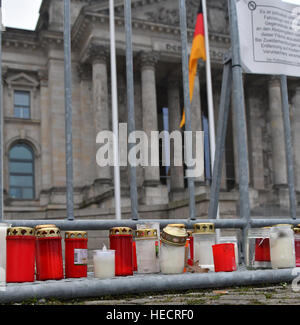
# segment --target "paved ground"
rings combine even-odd
[[[275,285],[250,287],[250,286],[226,288],[196,290],[196,291],[191,290],[183,292],[156,294],[126,295],[114,297],[106,297],[87,299],[77,299],[65,301],[61,301],[57,299],[38,299],[21,302],[13,305],[101,305],[128,305],[145,305],[157,305],[161,306],[174,305],[231,305],[300,305],[300,292],[295,292],[292,288],[291,284],[282,283]]]
[[[104,299],[98,300],[96,299],[83,301],[82,303],[88,305],[96,304],[105,305],[158,305],[300,305],[300,293],[294,292],[291,287],[291,285],[281,284],[280,285],[264,287],[243,287],[229,288],[213,290],[209,289],[194,291],[189,291],[185,293],[164,294],[139,297],[129,297],[121,299]]]

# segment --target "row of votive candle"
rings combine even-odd
[[[66,231],[65,236],[65,273],[63,266],[63,261],[61,237],[60,229],[54,225],[39,225],[34,228],[26,227],[11,227],[4,224],[0,225],[1,232],[0,240],[1,248],[0,252],[1,260],[1,282],[29,282],[47,280],[59,280],[63,278],[80,277],[87,276],[87,233],[80,231]]]
[[[195,262],[202,267],[217,271],[231,271],[236,269],[236,246],[232,252],[232,243],[225,243],[220,246],[215,245],[214,224],[195,224],[194,232],[187,232],[185,226],[181,224],[171,224],[164,228],[160,238],[158,225],[154,228],[142,227],[136,230],[134,235],[132,229],[127,227],[115,227],[109,230],[109,249],[96,250],[93,255],[94,271],[94,276],[98,278],[109,278],[116,276],[133,275],[134,270],[140,273],[156,273],[161,272],[166,274],[181,273],[186,271],[187,265],[193,266]],[[34,228],[22,227],[9,227],[9,225],[0,225],[0,229],[4,233],[0,236],[1,248],[6,244],[6,249],[2,251],[0,255],[3,260],[6,252],[5,262],[0,259],[0,271],[4,270],[0,280],[10,282],[31,282],[35,280],[59,280],[65,277],[68,278],[87,277],[87,252],[87,233],[83,231],[65,231],[65,270],[63,270],[63,262],[61,238],[60,230],[54,225],[41,225]],[[229,264],[224,260],[224,256],[229,256]]]

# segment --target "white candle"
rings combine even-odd
[[[271,264],[273,269],[282,268],[295,268],[295,250],[294,237],[293,230],[288,226],[278,226],[271,228],[270,237],[270,250]]]
[[[160,223],[156,222],[148,222],[150,223],[141,224],[137,224],[137,230],[142,229],[156,229],[157,233],[157,238],[160,238]],[[155,264],[154,268],[155,267],[154,273],[159,273],[160,271],[160,260],[159,262],[160,250],[159,239],[157,239],[157,244],[156,248],[158,252],[157,253],[157,257],[154,263]]]
[[[160,260],[160,264],[161,272],[165,274],[174,274],[183,273],[184,269],[185,261],[185,246],[176,246],[168,245],[162,242]]]
[[[212,246],[215,245],[215,235],[213,234],[199,234],[195,233],[194,235],[193,233],[194,241],[194,261],[199,261],[198,265],[203,268],[207,268],[211,270],[212,271],[214,271],[214,263]]]
[[[105,249],[101,250],[98,250],[94,251],[93,259],[94,267],[94,275],[96,278],[100,278],[102,279],[107,278],[111,278],[115,276],[115,250],[110,250]]]
[[[139,239],[141,240],[136,239],[136,243],[137,263],[137,272],[140,273],[156,273],[157,271],[156,263],[157,261],[156,252],[155,241],[158,239]]]
[[[11,227],[10,226],[10,225],[2,223],[0,225],[0,285],[6,282],[6,244],[7,228]]]

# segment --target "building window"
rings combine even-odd
[[[35,195],[34,180],[34,157],[32,149],[27,145],[22,143],[14,145],[10,150],[9,155],[9,175],[10,193],[10,197],[16,199],[33,199]]]
[[[30,118],[30,92],[28,91],[14,91],[14,117],[18,118],[22,118],[26,119]]]

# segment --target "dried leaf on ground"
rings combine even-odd
[[[201,268],[198,264],[199,261],[194,262],[194,265],[190,266],[192,265],[187,265],[186,270],[187,268],[187,272],[194,273],[208,273],[209,269],[207,268]]]
[[[216,294],[220,295],[221,294],[228,294],[228,291],[222,290],[214,290],[213,293]]]

